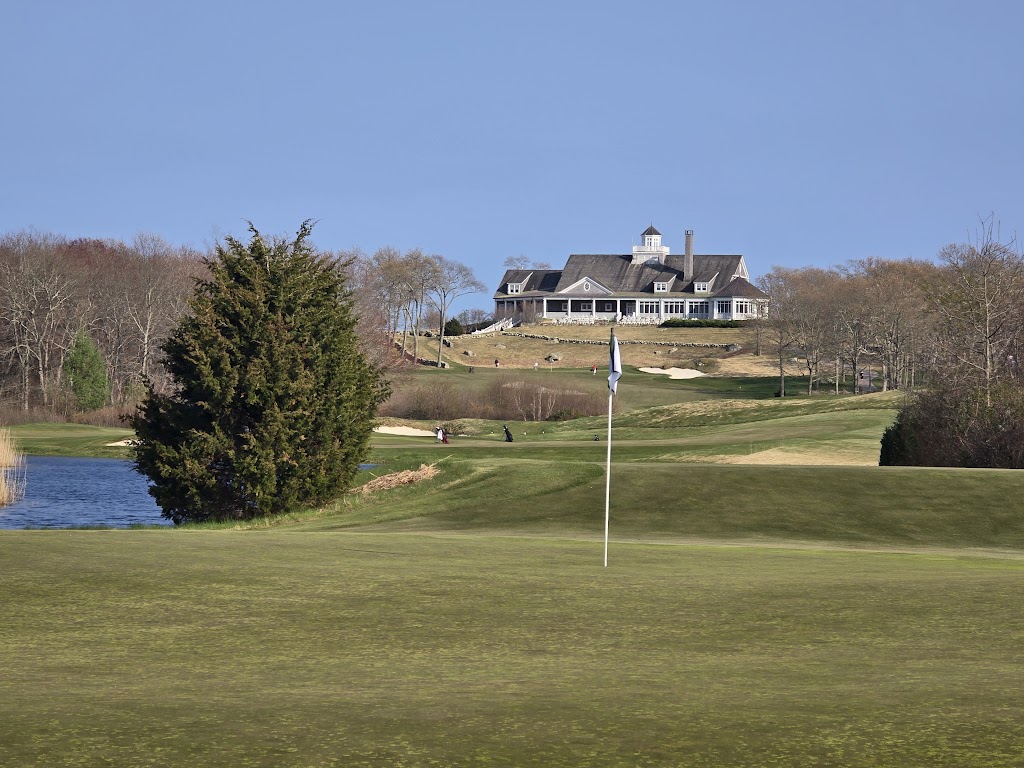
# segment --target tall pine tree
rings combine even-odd
[[[111,388],[107,375],[106,364],[100,350],[85,331],[76,334],[64,365],[69,386],[75,398],[76,407],[80,410],[87,411],[97,409],[105,405],[110,396]]]
[[[176,387],[171,396],[149,391],[134,419],[138,440],[135,450],[136,467],[152,481],[151,493],[172,522],[243,520],[284,513],[332,499],[349,486],[367,452],[376,408],[388,393],[382,374],[359,354],[352,303],[341,264],[317,252],[309,242],[312,224],[307,220],[292,241],[266,241],[251,224],[249,245],[228,237],[208,262],[210,276],[197,284],[190,311],[163,346],[166,365]]]

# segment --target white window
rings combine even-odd
[[[731,301],[726,300],[724,301],[720,300],[716,302],[716,313],[721,315],[722,314],[730,314]]]
[[[658,314],[659,310],[659,306],[658,302],[648,301],[640,301],[638,304],[638,314]]]
[[[709,315],[709,301],[692,301],[688,302],[689,308],[688,315]]]
[[[581,302],[580,307],[580,311],[592,311],[592,303],[588,301],[584,301],[586,302]]]
[[[509,283],[507,287],[508,287],[507,294],[517,294],[521,293],[521,289],[522,285],[514,283]]]
[[[695,292],[707,292],[709,289],[709,284],[706,282],[696,282],[695,285]]]
[[[685,314],[686,308],[686,302],[682,301],[666,301],[664,304],[664,314],[672,314],[681,315]]]
[[[584,291],[589,291],[591,290],[591,286],[589,282],[585,282],[583,287]]]
[[[654,292],[667,292],[669,284],[668,282],[654,282]]]
[[[743,314],[745,315],[752,314],[751,302],[747,300],[734,300],[734,314]]]
[[[615,311],[615,307],[614,302],[605,302],[603,305],[603,311],[610,312]]]

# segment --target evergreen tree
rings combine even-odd
[[[85,331],[80,331],[74,338],[72,346],[64,363],[64,369],[78,409],[83,411],[94,410],[106,404],[110,396],[111,389],[104,359],[96,345]]]
[[[366,455],[377,405],[388,395],[381,373],[359,354],[352,304],[341,263],[317,253],[308,240],[313,225],[307,220],[292,242],[278,240],[268,243],[251,224],[248,246],[229,237],[208,262],[209,277],[198,282],[188,313],[163,346],[167,369],[176,387],[172,396],[158,395],[151,388],[133,420],[139,440],[135,450],[136,465],[152,482],[151,493],[171,521],[241,520],[284,513],[331,499],[348,487]]]
[[[456,318],[450,318],[444,325],[444,337],[453,336],[460,336],[465,334],[465,329],[462,323]]]

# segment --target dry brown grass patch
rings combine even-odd
[[[498,333],[479,336],[467,335],[448,338],[453,347],[444,349],[443,358],[453,365],[494,369],[494,359],[499,359],[501,368],[532,369],[535,362],[542,369],[585,369],[596,363],[601,369],[607,367],[607,344],[610,326],[563,326],[551,324],[519,326],[512,332],[548,336],[566,340],[574,339],[601,342],[595,345],[565,343]],[[678,347],[635,344],[624,344],[621,348],[623,364],[640,367],[692,367],[696,359],[713,359],[721,355],[724,349],[720,347],[706,348],[685,346],[689,344],[736,344],[746,350],[753,348],[753,331],[749,328],[662,328],[646,326],[615,326],[615,333],[621,342],[640,341],[680,344]],[[420,356],[433,360],[437,353],[437,338],[420,338]],[[551,366],[544,360],[551,353],[562,358]],[[746,375],[761,375],[761,367],[755,364],[751,369],[758,372]],[[770,371],[770,360],[763,367]]]
[[[5,506],[21,499],[24,495],[25,477],[25,461],[23,455],[18,451],[8,430],[0,428],[0,506]]]
[[[421,464],[417,470],[405,470],[380,476],[371,481],[353,489],[351,491],[366,494],[386,490],[432,478],[437,475],[439,471],[435,464]]]

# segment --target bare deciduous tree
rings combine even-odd
[[[30,403],[30,390],[33,382],[38,389],[42,404],[50,405],[64,356],[82,322],[75,317],[77,286],[65,271],[57,254],[63,240],[35,233],[20,233],[4,237],[0,247],[0,317],[4,322],[7,337],[4,350],[9,360],[18,370],[20,381],[20,398],[22,409],[28,410]]]
[[[763,320],[764,337],[767,344],[777,358],[779,369],[779,385],[778,396],[785,397],[785,358],[796,342],[798,335],[795,321],[796,307],[796,298],[794,294],[795,270],[774,266],[771,271],[762,276],[758,282],[760,288],[769,294],[770,298]]]
[[[432,282],[429,288],[431,300],[439,314],[439,342],[436,364],[441,367],[441,356],[444,343],[444,329],[451,303],[459,297],[483,291],[485,287],[475,276],[470,268],[459,262],[451,260],[439,255],[430,257],[433,261]]]
[[[973,243],[948,245],[938,254],[945,268],[931,296],[942,323],[949,375],[959,375],[981,381],[986,404],[991,405],[992,388],[1001,371],[1010,366],[1016,367],[1016,359],[1011,360],[1011,352],[1024,329],[1022,306],[1024,299],[1024,260],[1015,247],[1015,241],[1001,242],[993,216],[982,222],[981,228]]]

